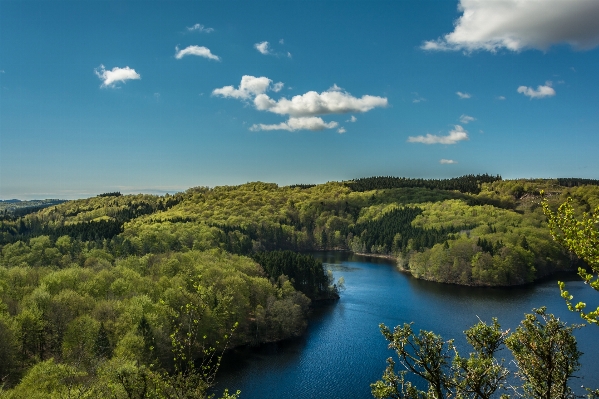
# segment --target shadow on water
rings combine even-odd
[[[313,305],[309,317],[307,330],[303,335],[299,337],[278,342],[267,343],[256,346],[243,346],[227,351],[223,356],[219,370],[219,375],[225,375],[230,378],[236,375],[242,375],[248,367],[259,368],[263,367],[270,368],[282,369],[294,363],[298,357],[306,347],[309,341],[310,329],[326,321],[330,314],[334,309],[336,302],[321,302]]]

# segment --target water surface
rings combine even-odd
[[[385,367],[387,358],[393,356],[379,330],[379,323],[393,326],[414,321],[414,329],[432,330],[446,339],[453,338],[464,357],[469,350],[462,332],[478,322],[478,318],[490,323],[492,317],[497,317],[503,328],[514,329],[532,308],[546,306],[548,311],[568,322],[580,323],[581,319],[567,310],[554,279],[523,287],[503,288],[478,288],[441,284],[418,280],[398,271],[389,260],[342,253],[320,253],[315,255],[323,261],[336,277],[344,276],[346,288],[339,301],[331,305],[317,307],[314,311],[306,334],[300,339],[249,350],[238,351],[226,357],[219,375],[219,389],[226,387],[231,391],[242,390],[241,399],[298,398],[371,398],[369,384],[380,378]],[[581,358],[582,370],[576,374],[581,378],[571,385],[599,387],[599,362],[595,361],[599,353],[596,345],[599,327],[589,326],[575,332],[580,350],[585,353]],[[567,283],[567,288],[575,298],[593,305],[599,301],[599,296],[573,276]],[[502,355],[508,357],[507,349]]]

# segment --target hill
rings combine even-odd
[[[23,376],[63,372],[102,387],[115,386],[123,367],[139,377],[148,372],[168,386],[181,371],[181,350],[196,354],[201,363],[229,345],[252,345],[295,337],[304,331],[311,301],[337,298],[337,286],[320,262],[298,252],[321,250],[344,250],[395,258],[399,267],[417,278],[464,285],[499,286],[530,283],[546,275],[575,267],[578,260],[552,241],[540,204],[541,189],[554,206],[571,196],[579,215],[599,206],[599,186],[595,180],[555,179],[502,180],[500,176],[480,175],[441,180],[378,177],[314,185],[279,186],[271,183],[255,182],[236,186],[196,187],[174,195],[157,196],[110,193],[91,198],[58,203],[18,215],[0,218],[0,355],[0,376],[9,387],[18,383]]]

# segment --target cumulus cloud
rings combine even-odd
[[[327,123],[321,117],[298,117],[300,118],[291,117],[285,122],[277,124],[255,124],[249,129],[253,131],[266,130],[266,131],[273,130],[286,130],[288,131],[305,130],[317,131],[327,129],[332,129],[338,126],[338,122],[332,121]],[[339,128],[344,130],[341,133],[345,132],[345,129]]]
[[[212,28],[208,28],[198,23],[196,23],[191,27],[187,27],[187,31],[190,32],[197,32],[210,33],[214,31],[214,29]]]
[[[341,127],[336,131],[340,134],[342,134],[346,132],[346,129],[343,127]]]
[[[460,99],[467,99],[471,98],[471,95],[469,93],[465,93],[458,91],[456,93]]]
[[[264,41],[259,43],[254,44],[254,48],[256,48],[261,54],[266,55],[267,55],[271,53],[271,51],[269,47],[269,43],[268,41]]]
[[[464,124],[468,124],[468,123],[476,120],[477,119],[473,117],[464,114],[460,116],[460,122]]]
[[[441,164],[456,164],[459,162],[449,159],[442,159],[438,162]]]
[[[468,140],[468,133],[459,125],[455,125],[454,129],[450,131],[447,136],[441,136],[429,134],[425,136],[410,136],[407,141],[413,143],[434,144],[455,144],[459,142],[459,141]]]
[[[281,91],[284,86],[282,82],[273,84],[272,80],[266,77],[257,77],[244,75],[238,88],[227,86],[213,90],[212,95],[243,100],[253,100],[254,107],[260,111],[266,111],[285,116],[289,118],[286,122],[271,125],[263,124],[254,124],[250,130],[285,130],[292,131],[305,129],[310,130],[332,129],[338,126],[337,122],[325,122],[318,116],[330,114],[340,114],[354,112],[366,112],[376,107],[384,107],[388,105],[388,98],[366,95],[359,98],[353,96],[335,84],[326,91],[321,93],[310,91],[302,95],[298,95],[288,99],[283,97],[277,100],[270,97],[265,93],[269,90],[275,92]],[[352,115],[348,122],[354,122],[358,119]],[[344,127],[338,127],[344,131]]]
[[[191,55],[198,56],[218,61],[220,61],[220,57],[215,55],[211,53],[210,49],[203,46],[192,45],[185,48],[185,49],[180,50],[177,45],[176,50],[175,58],[180,59],[187,55]]]
[[[482,50],[494,52],[503,48],[513,51],[519,51],[529,48],[544,50],[555,44],[566,43],[577,49],[591,49],[599,44],[599,0],[553,0],[549,2],[536,0],[460,0],[458,8],[463,14],[454,24],[454,31],[438,39],[424,42],[421,48],[425,50],[450,51],[461,50],[467,52]]]
[[[546,85],[539,85],[536,90],[531,87],[523,86],[518,86],[517,92],[531,98],[531,99],[538,98],[538,99],[548,97],[554,96],[556,94],[555,90],[551,87],[550,82],[547,82]]]
[[[352,115],[349,120],[345,121],[348,122],[349,122],[353,123],[357,121],[357,118],[356,117]]]
[[[337,114],[353,112],[366,112],[376,107],[385,107],[389,104],[387,98],[369,95],[365,95],[360,98],[353,97],[350,93],[335,90],[318,93],[314,91],[310,91],[302,95],[293,96],[291,100],[284,98],[275,101],[265,94],[260,94],[255,97],[254,102],[256,109],[270,112],[282,115],[289,115],[294,117],[322,115],[329,114]]]
[[[124,68],[115,67],[111,70],[106,70],[105,65],[101,65],[94,70],[95,74],[103,81],[101,87],[115,87],[117,82],[122,82],[124,83],[128,80],[138,80],[142,77],[133,69],[127,66]]]
[[[272,85],[272,80],[266,77],[256,77],[248,75],[244,75],[241,80],[240,84],[236,90],[233,86],[226,86],[219,88],[213,90],[212,95],[218,95],[227,98],[233,98],[245,100],[263,93],[270,89],[276,92],[280,91],[284,85],[281,81]]]
[[[504,96],[498,96],[497,99],[500,100],[504,100],[507,98]]]

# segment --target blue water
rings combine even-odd
[[[231,391],[242,390],[241,399],[296,398],[372,398],[369,385],[380,378],[385,367],[387,358],[393,356],[379,330],[379,322],[391,327],[408,322],[414,322],[414,329],[432,330],[446,339],[455,338],[460,353],[465,356],[469,350],[462,332],[478,322],[478,318],[490,323],[492,317],[497,317],[503,329],[509,328],[513,330],[532,308],[546,306],[548,311],[570,323],[580,323],[581,319],[567,310],[554,279],[524,287],[510,288],[474,288],[432,283],[418,280],[398,271],[389,261],[340,253],[317,254],[333,272],[336,277],[344,276],[346,288],[338,302],[314,309],[307,332],[302,338],[288,342],[237,351],[227,356],[219,373],[217,390],[226,387]],[[599,388],[599,350],[596,343],[599,333],[599,326],[589,326],[575,332],[579,347],[584,354],[581,359],[582,369],[576,374],[580,377],[571,385]],[[576,299],[592,304],[599,303],[599,295],[575,277],[567,282],[567,288]],[[509,353],[506,349],[501,356],[509,357]]]

